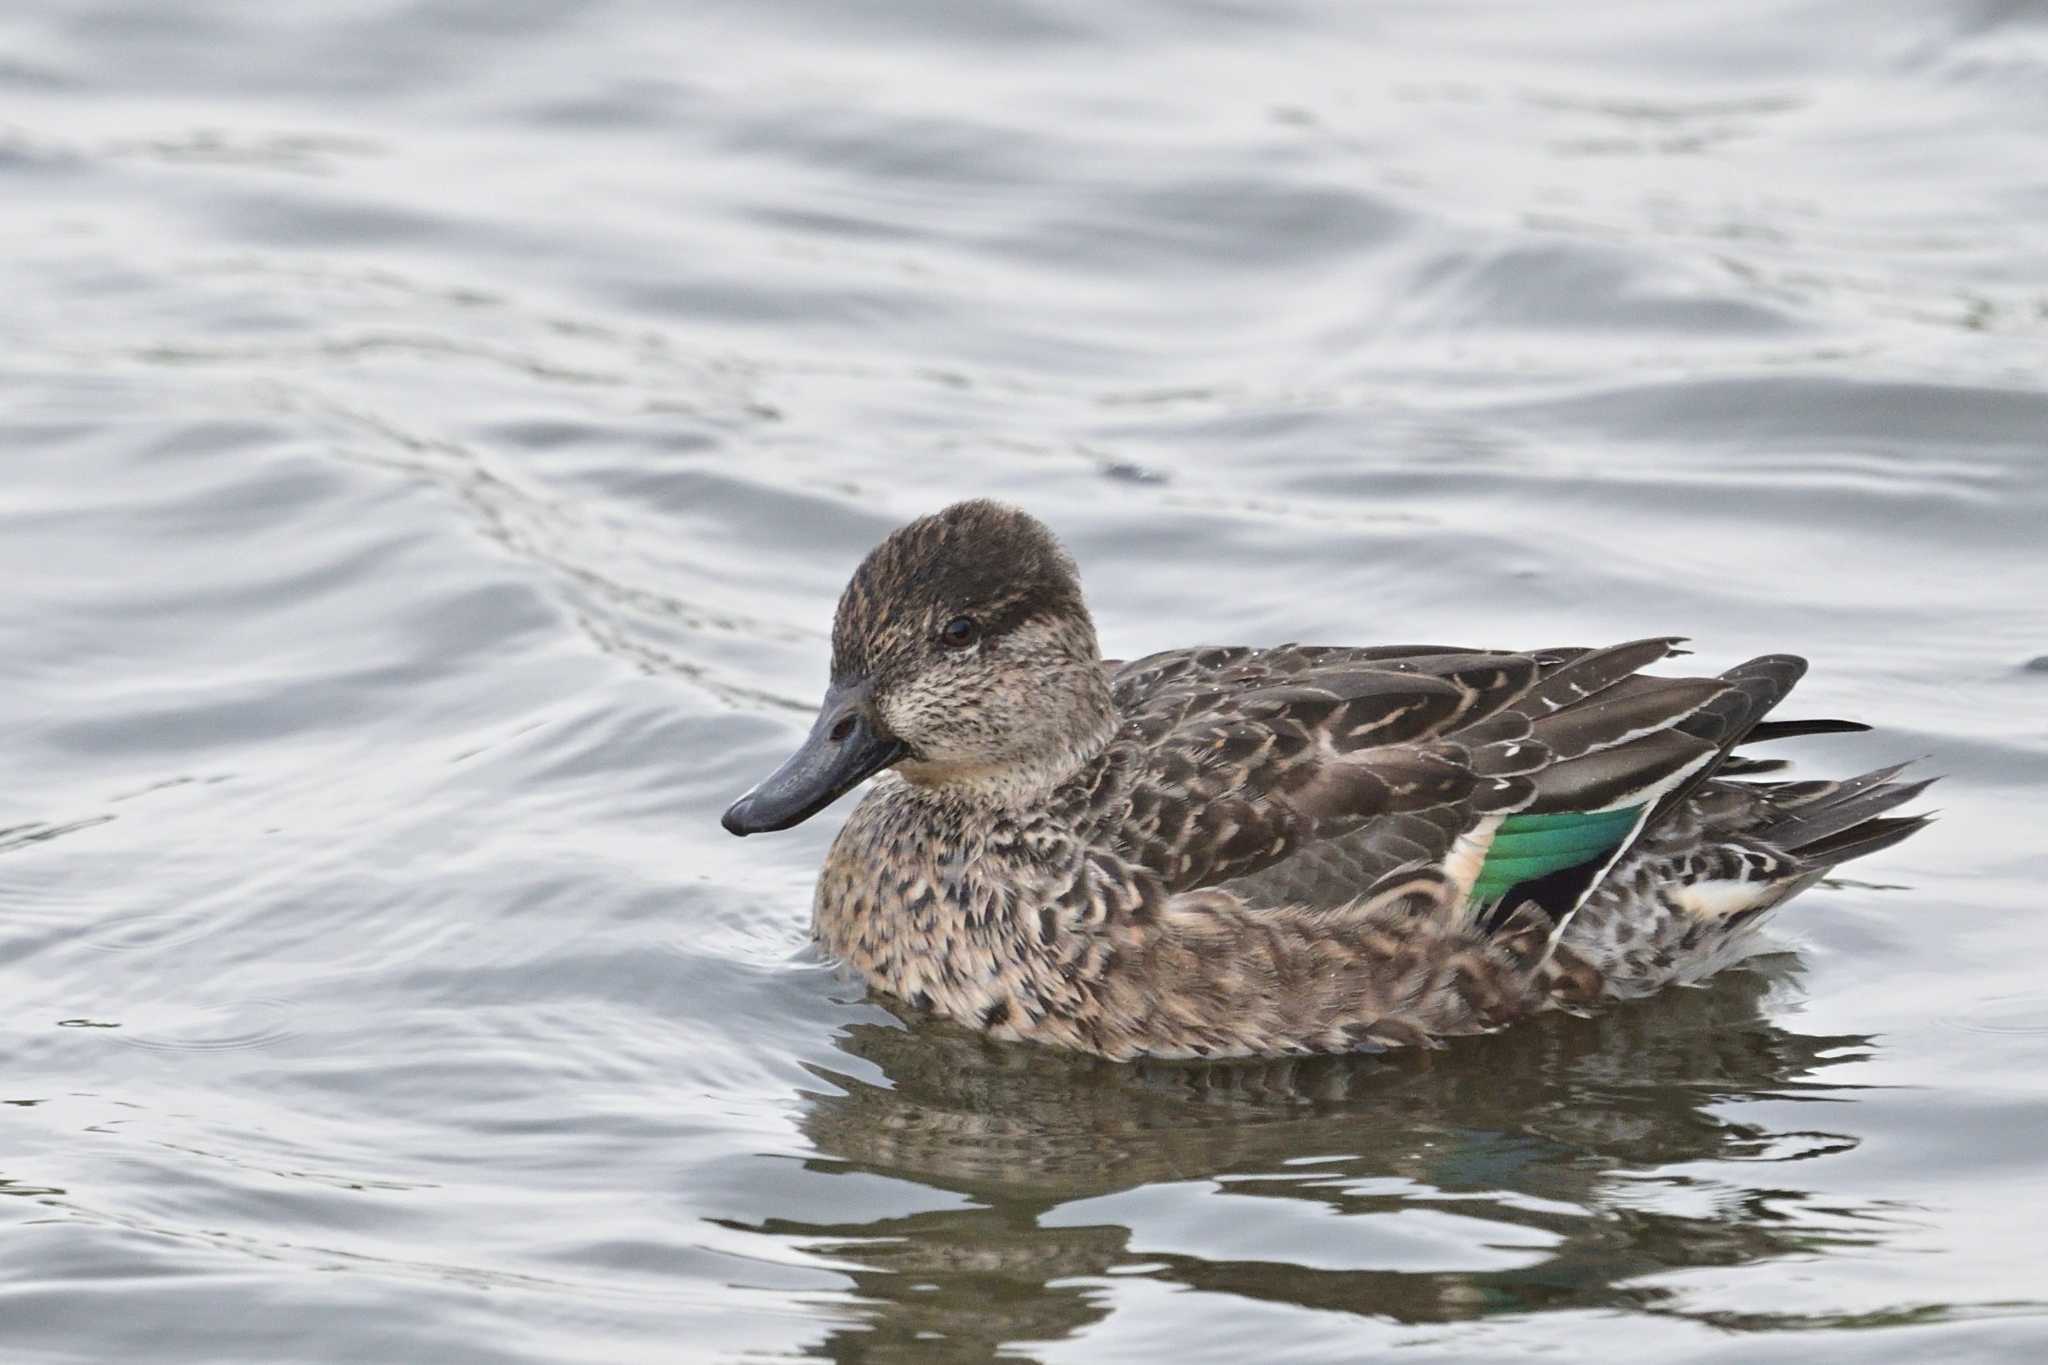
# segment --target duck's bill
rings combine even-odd
[[[907,751],[904,743],[878,730],[867,713],[865,688],[833,688],[828,692],[818,718],[804,743],[782,766],[734,803],[721,818],[725,830],[740,836],[789,828],[807,819],[864,780],[899,760]]]

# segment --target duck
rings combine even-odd
[[[830,680],[815,722],[794,755],[725,810],[723,828],[741,836],[791,828],[873,778],[831,845],[815,887],[812,931],[822,949],[888,998],[998,1039],[1044,1044],[1112,1059],[1233,1059],[1441,1046],[1553,1010],[1578,1014],[1700,981],[1756,952],[1771,912],[1843,863],[1898,845],[1932,817],[1890,814],[1926,789],[1895,764],[1843,780],[1784,780],[1785,760],[1755,757],[1751,746],[1794,737],[1868,730],[1852,720],[1766,720],[1806,671],[1803,658],[1771,653],[1705,678],[1644,672],[1685,652],[1678,637],[1520,651],[1433,645],[1200,646],[1105,661],[1073,557],[1026,511],[977,498],[916,519],[890,533],[855,569],[832,619]]]

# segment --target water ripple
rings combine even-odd
[[[0,1000],[10,1079],[0,1118],[0,1266],[12,1356],[207,1362],[385,1358],[492,1362],[736,1359],[1353,1360],[1391,1353],[1799,1360],[1848,1339],[1872,1360],[2027,1354],[2039,1333],[2038,1259],[2013,1200],[2044,1178],[2040,703],[2048,326],[2040,157],[2048,50],[2038,6],[1965,0],[1568,7],[1040,0],[650,4],[643,0],[442,0],[374,7],[56,0],[9,13],[0,63],[0,385],[0,660]],[[1424,1055],[1127,1068],[990,1042],[872,1002],[806,946],[811,887],[837,812],[775,840],[727,839],[718,812],[795,742],[829,674],[831,608],[851,566],[894,523],[980,493],[1028,504],[1074,549],[1112,654],[1216,641],[1431,639],[1517,645],[1686,633],[1707,663],[1789,648],[1812,658],[1797,712],[1860,717],[1878,732],[1785,746],[1803,775],[1927,754],[1945,817],[1912,843],[1807,893],[1782,922],[1799,955],[1590,1019],[1554,1018]]]

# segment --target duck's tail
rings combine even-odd
[[[1755,934],[1770,912],[1843,862],[1891,847],[1926,825],[1932,816],[1893,816],[1888,813],[1919,795],[1934,780],[1901,781],[1902,763],[1839,782],[1735,781],[1782,768],[1783,763],[1736,755],[1736,746],[1800,735],[1865,729],[1844,721],[1763,722],[1761,718],[1797,681],[1802,661],[1776,655],[1739,666],[1722,677],[1742,690],[1732,704],[1740,710],[1716,761],[1659,803],[1637,836],[1597,881],[1562,928],[1559,947],[1600,974],[1605,995],[1625,998],[1646,995],[1668,984],[1696,982],[1756,950]]]

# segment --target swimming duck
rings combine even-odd
[[[835,839],[816,887],[815,937],[877,990],[977,1030],[1111,1057],[1214,1058],[1371,1050],[1488,1032],[1538,1010],[1579,1010],[1701,979],[1748,954],[1767,914],[1841,862],[1891,847],[1929,818],[1886,816],[1928,784],[1896,781],[1902,764],[1840,782],[1753,781],[1785,764],[1736,752],[1759,741],[1868,728],[1847,721],[1765,721],[1806,669],[1794,655],[1763,655],[1712,678],[1654,676],[1640,671],[1680,652],[1676,638],[1518,652],[1437,646],[1198,647],[1105,662],[1072,559],[1037,519],[982,499],[909,522],[860,563],[836,607],[830,688],[800,750],[725,812],[723,826],[738,835],[790,828],[880,773]]]

